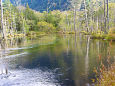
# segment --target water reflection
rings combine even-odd
[[[52,79],[51,78],[47,78],[51,80],[48,82],[54,81],[52,82],[53,84],[51,86],[76,86],[88,86],[92,85],[91,80],[91,78],[95,78],[93,71],[94,67],[99,67],[100,63],[99,58],[100,55],[102,60],[106,65],[108,56],[111,56],[110,61],[114,61],[115,51],[114,48],[115,48],[115,44],[113,41],[111,44],[112,47],[110,47],[110,43],[108,41],[98,40],[93,40],[88,36],[78,35],[80,36],[70,35],[60,35],[62,36],[55,35],[51,35],[43,37],[42,38],[28,39],[27,38],[7,40],[6,45],[4,42],[4,48],[2,43],[0,51],[2,58],[1,62],[5,62],[7,63],[7,67],[11,73],[12,69],[14,73],[19,73],[20,76],[23,76],[17,79],[21,80],[19,83],[25,83],[20,79],[28,76],[28,81],[32,80],[30,78],[34,76],[33,80],[38,78],[38,76],[36,76],[36,70],[41,71],[44,73],[50,71],[51,75],[56,77]],[[29,74],[27,70],[31,71],[34,75],[29,77],[30,71]],[[41,75],[43,74],[38,72],[37,73],[37,75]],[[25,70],[27,73],[26,75],[24,72]],[[10,58],[14,56],[16,58]],[[31,83],[32,85],[32,81],[27,83]],[[49,85],[46,86],[50,86],[50,82]],[[38,81],[34,82],[37,83]],[[107,48],[109,47],[110,49]],[[5,52],[4,54],[2,53]],[[41,76],[44,77],[46,76]],[[109,49],[109,53],[108,51]]]

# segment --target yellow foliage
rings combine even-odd
[[[37,27],[38,25],[38,30],[46,32],[51,32],[55,30],[56,28],[51,24],[44,21],[40,21],[42,22],[38,22]]]

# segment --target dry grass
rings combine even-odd
[[[112,66],[111,64],[111,67],[107,69],[101,71],[100,78],[98,80],[98,84],[97,82],[96,86],[115,86],[115,62]]]

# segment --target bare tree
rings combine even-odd
[[[97,15],[97,31],[98,31],[99,24],[98,26],[99,23],[98,18],[98,17]]]
[[[105,0],[104,1],[104,30],[106,33],[106,4]]]
[[[74,30],[76,34],[76,7],[74,5]]]
[[[3,7],[2,3],[3,5],[2,1],[3,0],[1,0],[0,4],[1,8],[1,34],[4,39],[6,38],[6,32],[4,27],[3,14]]]
[[[86,0],[84,0],[84,4],[85,16],[85,20],[86,24],[87,32],[89,31],[88,22],[87,9],[86,4]]]
[[[109,4],[108,0],[107,1],[107,28],[109,31],[109,11],[108,2]]]

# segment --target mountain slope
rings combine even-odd
[[[46,11],[47,9],[52,10],[65,10],[69,9],[69,8],[71,4],[70,5],[70,0],[10,0],[12,4],[13,3],[15,5],[21,5],[25,6],[27,3],[29,6],[29,7],[35,10],[40,11]]]

